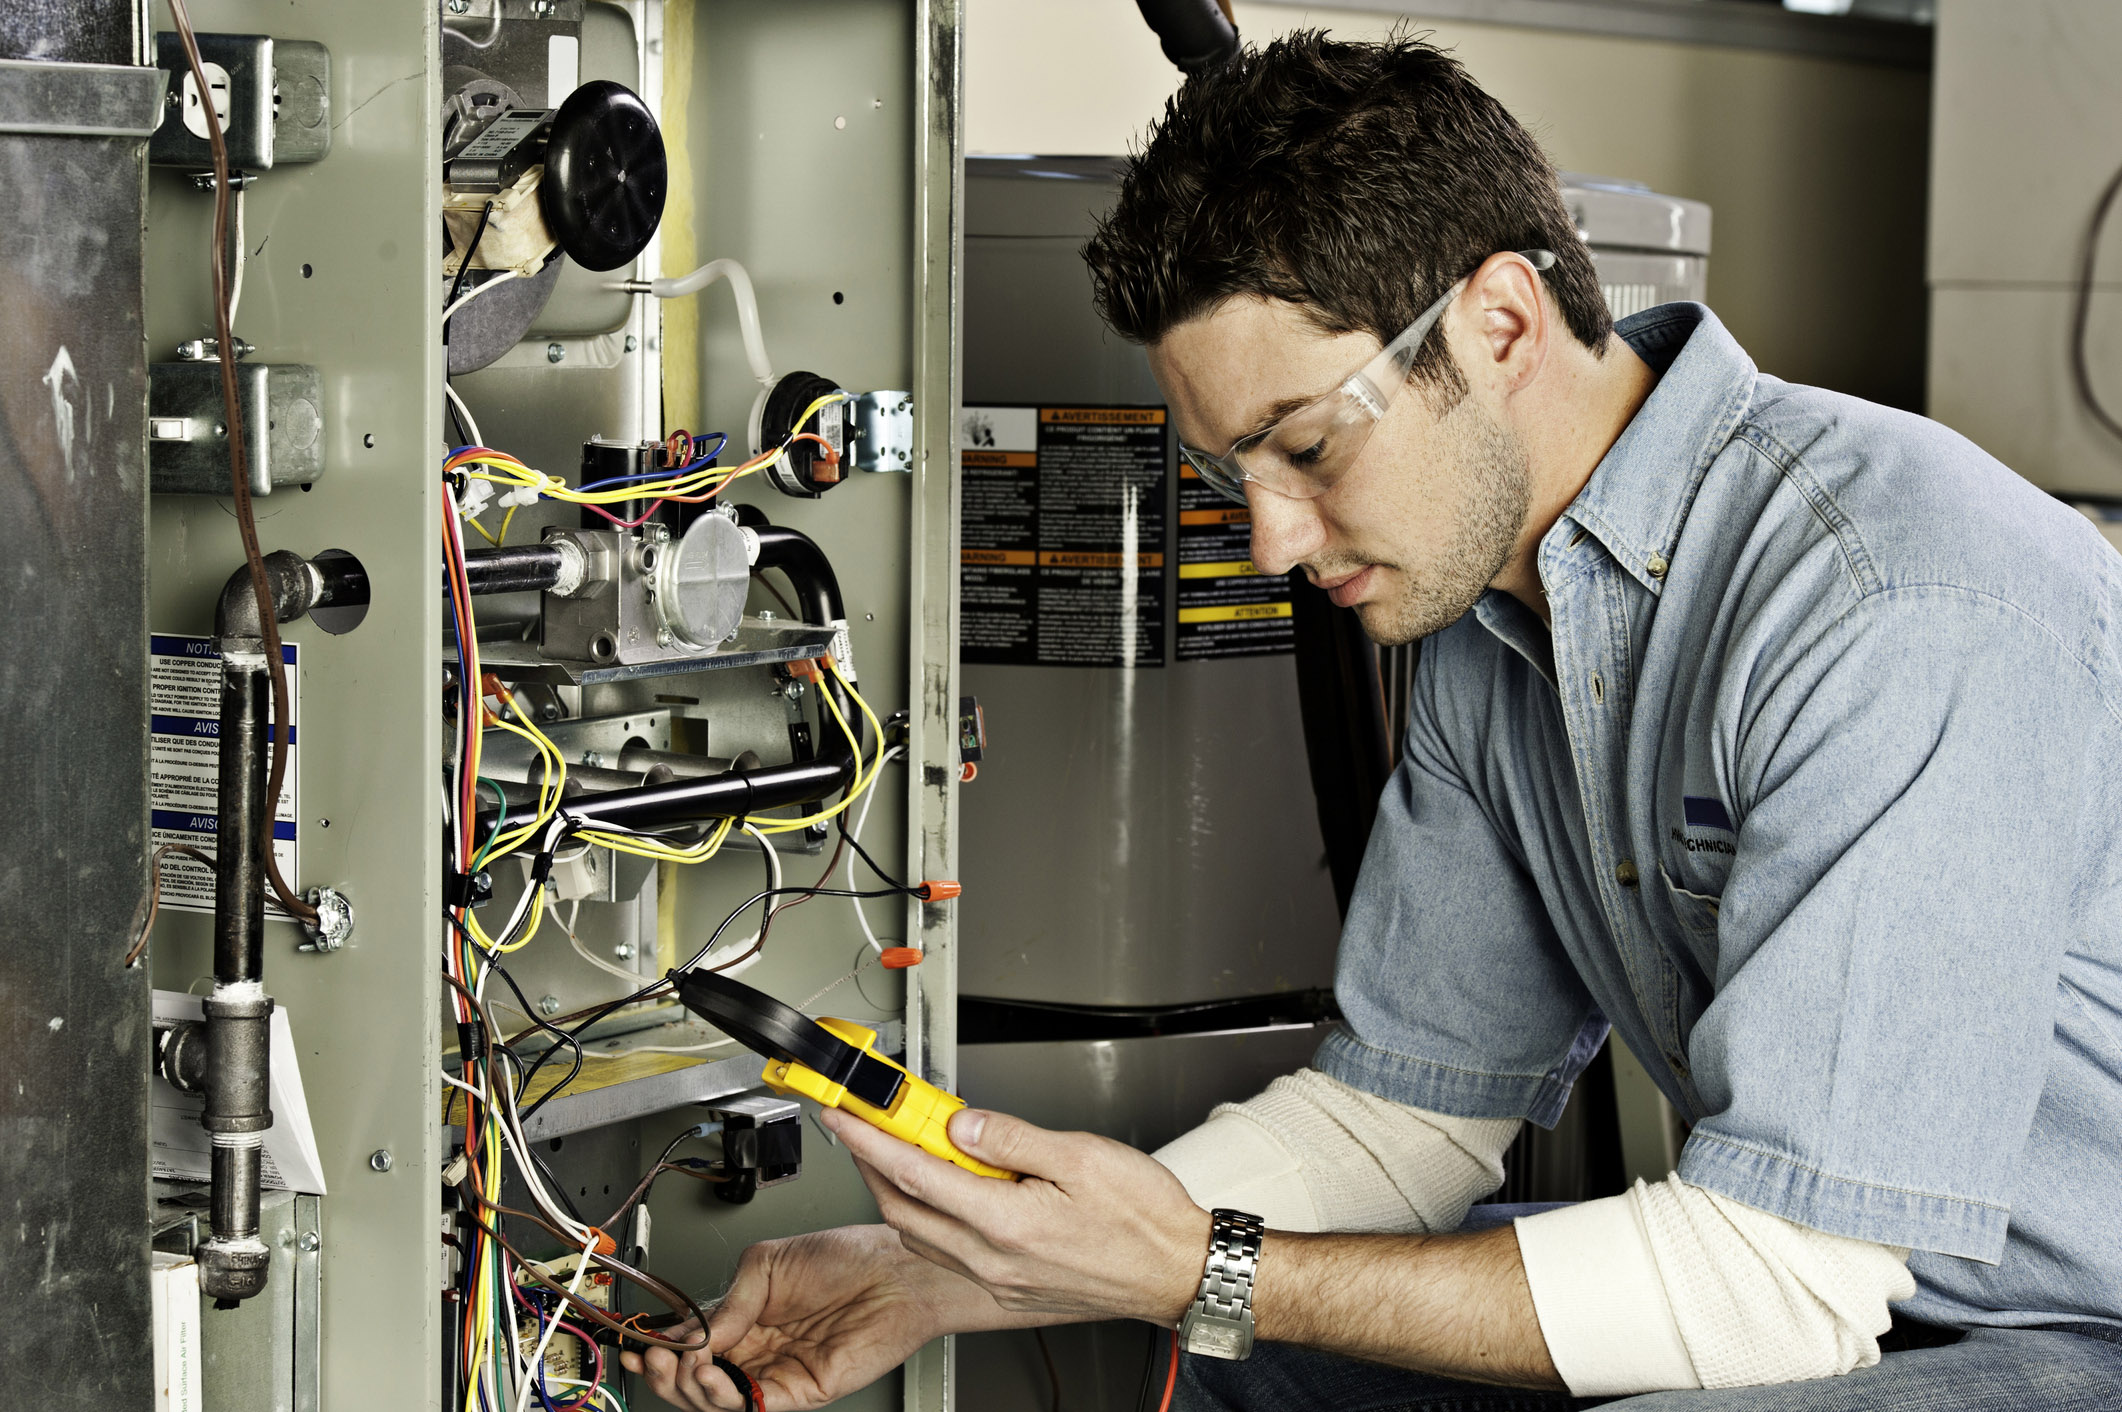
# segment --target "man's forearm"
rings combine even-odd
[[[1476,1233],[1427,1236],[1313,1235],[1270,1232],[1263,1245],[1254,1297],[1257,1337],[1475,1381],[1520,1387],[1563,1388],[1540,1329],[1513,1228],[1505,1227]]]

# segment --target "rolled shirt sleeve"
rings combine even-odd
[[[1702,1115],[1685,1145],[1678,1172],[1687,1182],[1825,1232],[1995,1263],[2003,1252],[2020,1160],[2051,1063],[2059,973],[2086,897],[2109,888],[2104,840],[2114,827],[2115,723],[2093,673],[2058,636],[2011,604],[1966,589],[1913,587],[1872,592],[1781,663],[1765,652],[1729,744],[1730,796],[1739,802],[1736,852],[1717,913],[1714,992],[1685,1046]]]

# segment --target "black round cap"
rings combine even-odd
[[[554,115],[541,190],[541,205],[548,226],[566,254],[584,268],[596,271],[612,270],[633,260],[653,237],[663,211],[667,187],[666,153],[658,125],[645,102],[621,84],[599,80],[577,87]]]

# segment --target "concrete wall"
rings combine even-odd
[[[1765,371],[1914,409],[1923,405],[1926,298],[1923,275],[1931,82],[1920,72],[1784,53],[1418,19],[1531,128],[1563,169],[1634,179],[1710,203],[1716,213],[1709,300]],[[1178,82],[1130,0],[968,0],[967,150],[978,153],[1125,153]],[[1285,4],[1239,3],[1240,30],[1254,43],[1296,27],[1321,26],[1348,37],[1380,36],[1397,21],[1387,14]]]

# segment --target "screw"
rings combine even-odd
[[[804,684],[800,681],[791,681],[787,687],[786,694],[789,699],[794,700],[800,699],[804,693]]]
[[[624,352],[631,353],[637,350],[638,345],[638,341],[636,337],[632,335],[627,335],[624,341]]]
[[[461,15],[469,12],[470,7],[469,0],[448,0],[448,8],[451,13]]]
[[[298,1246],[302,1251],[314,1253],[321,1248],[321,1239],[317,1232],[307,1231],[302,1233],[298,1240]]]
[[[371,1169],[379,1173],[388,1173],[393,1167],[393,1157],[388,1149],[378,1149],[370,1155],[369,1162]]]
[[[773,622],[775,615],[770,610],[761,610],[756,615],[757,619],[762,623]]]
[[[566,355],[566,350],[564,345],[558,342],[548,343],[546,353],[549,363],[557,364],[563,361]]]
[[[656,636],[656,643],[661,648],[669,648],[673,640],[671,632],[666,629],[660,629]]]
[[[607,758],[602,752],[591,750],[583,752],[581,763],[585,766],[593,768],[603,768],[607,763]]]
[[[543,1016],[550,1017],[558,1013],[560,1009],[560,1002],[556,996],[548,994],[540,998],[538,1005],[538,1009]]]
[[[614,946],[614,956],[618,959],[623,961],[632,959],[634,955],[634,947],[627,943],[621,943]]]

